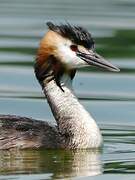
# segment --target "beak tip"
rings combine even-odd
[[[120,69],[116,67],[111,71],[118,72],[120,72]]]

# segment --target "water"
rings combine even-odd
[[[51,150],[42,150],[36,151],[32,150],[22,151],[0,151],[0,179],[61,179],[69,179],[73,178],[78,179],[114,179],[131,180],[135,179],[135,84],[135,20],[135,0],[117,0],[113,1],[103,0],[82,0],[84,1],[77,0],[73,1],[53,0],[18,0],[20,1],[12,0],[0,0],[0,114],[13,114],[31,117],[38,119],[46,120],[54,122],[52,115],[42,93],[39,85],[35,78],[33,70],[33,64],[37,48],[40,40],[47,28],[44,23],[48,20],[52,20],[56,22],[62,22],[68,20],[69,22],[82,25],[89,29],[95,39],[97,51],[121,69],[120,73],[103,72],[95,70],[95,68],[87,69],[86,68],[77,73],[74,83],[74,89],[81,102],[92,114],[101,128],[104,140],[104,145],[102,149],[98,151],[94,150],[73,151]]]

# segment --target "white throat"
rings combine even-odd
[[[63,136],[65,146],[68,148],[95,148],[101,146],[102,140],[102,138],[98,127],[95,121],[91,116],[84,108],[80,103],[77,98],[74,94],[72,88],[72,83],[70,77],[67,75],[63,75],[62,79],[61,77],[61,82],[62,88],[64,92],[58,87],[54,80],[53,80],[48,83],[44,85],[44,92],[47,98],[49,104],[51,108],[53,114],[56,120],[60,134]]]

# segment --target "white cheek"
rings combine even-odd
[[[63,63],[67,65],[68,67],[75,68],[84,67],[82,66],[87,66],[88,64],[84,61],[78,57],[77,57],[75,52],[70,49],[69,46],[59,46],[59,56],[62,62]]]

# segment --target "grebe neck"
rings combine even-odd
[[[55,80],[51,80],[47,84],[45,80],[43,83],[43,89],[53,114],[57,123],[59,132],[60,133],[62,137],[64,142],[62,144],[67,147],[70,148],[92,148],[99,147],[101,144],[102,140],[100,132],[98,127],[96,123],[92,117],[90,115],[84,108],[80,103],[77,98],[73,93],[71,76],[68,76],[70,75],[66,73],[64,74],[63,74],[60,80],[60,85],[61,87],[58,86]]]

